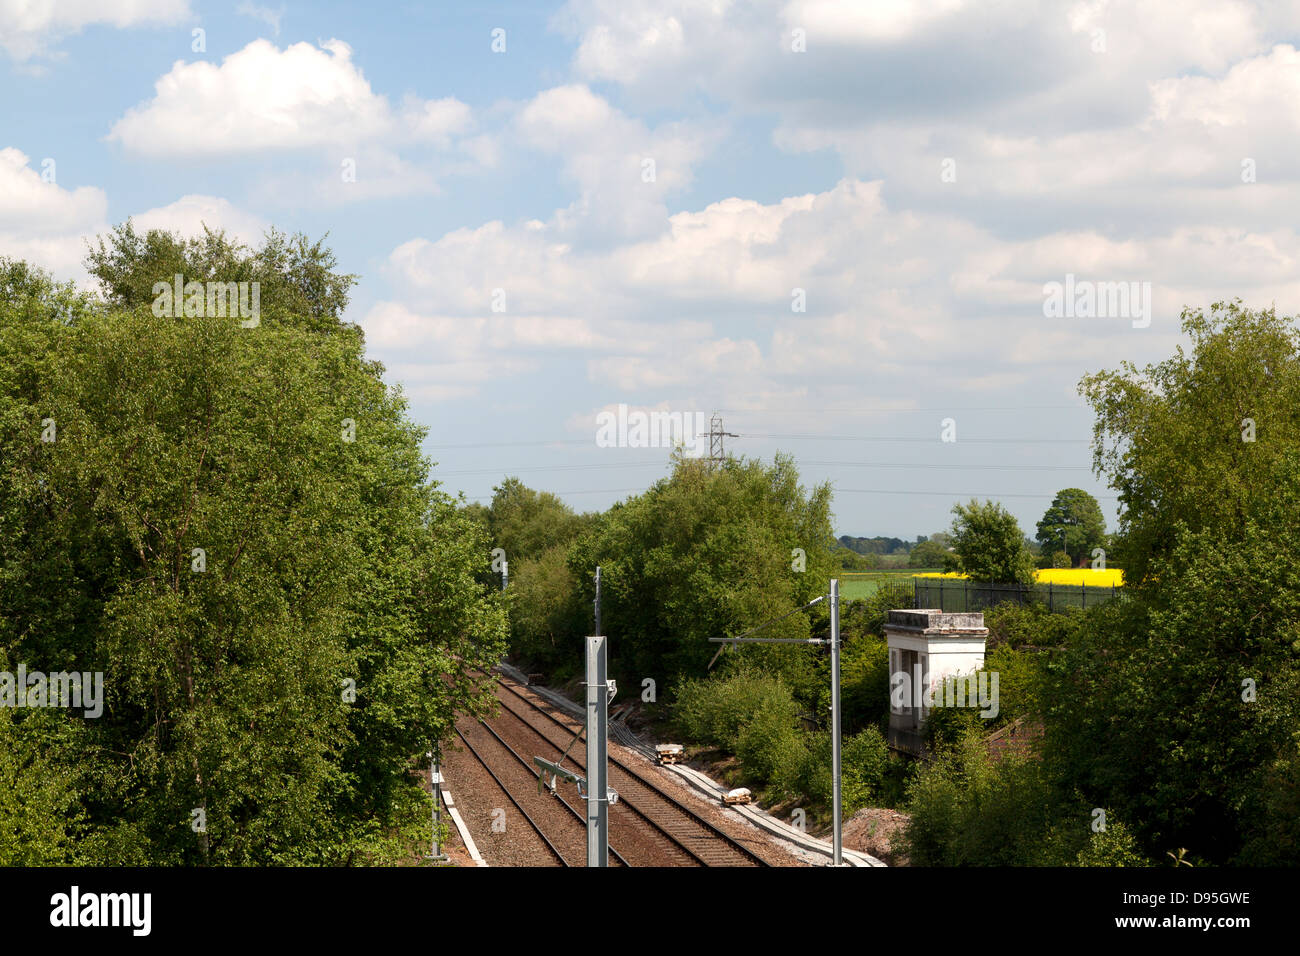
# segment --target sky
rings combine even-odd
[[[579,511],[602,510],[668,474],[671,438],[695,438],[720,414],[729,452],[770,460],[778,451],[795,456],[804,484],[832,483],[836,533],[911,538],[950,527],[952,504],[975,497],[1001,500],[1029,534],[1059,488],[1081,487],[1097,495],[1113,529],[1116,500],[1091,469],[1092,415],[1076,389],[1084,374],[1167,358],[1181,341],[1180,312],[1231,299],[1293,315],[1300,290],[1300,5],[1242,0],[871,0],[572,0],[566,3],[219,4],[190,0],[0,0],[0,251],[84,284],[86,240],[123,221],[195,235],[206,223],[255,246],[269,227],[328,240],[342,270],[360,276],[346,315],[407,397],[442,486],[484,503],[506,474],[557,494]],[[606,427],[618,411],[676,415],[683,431],[659,436]]]

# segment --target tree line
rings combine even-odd
[[[391,863],[428,838],[428,798],[411,772],[432,741],[447,734],[455,714],[488,706],[469,671],[494,663],[505,649],[506,620],[499,594],[479,579],[489,543],[481,527],[433,482],[402,392],[382,382],[382,366],[366,357],[362,332],[341,319],[355,277],[341,273],[323,243],[273,232],[254,250],[212,232],[187,240],[156,230],[140,235],[128,222],[97,242],[86,260],[99,291],[82,292],[21,261],[0,260],[0,671],[102,673],[105,706],[95,719],[24,699],[0,708],[0,864],[211,865]],[[152,287],[177,275],[189,281],[259,282],[261,322],[252,329],[226,317],[154,315]]]

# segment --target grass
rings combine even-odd
[[[864,600],[869,598],[877,592],[882,582],[878,579],[841,580],[839,591],[842,600]]]
[[[883,582],[908,583],[916,575],[925,569],[902,569],[900,570],[884,570],[865,572],[841,572],[837,575],[840,582],[840,595],[843,600],[864,600],[874,596]]]

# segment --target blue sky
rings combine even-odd
[[[256,244],[265,228],[329,236],[342,268],[362,276],[348,312],[430,432],[427,449],[446,488],[484,501],[505,474],[562,494],[578,510],[603,508],[665,474],[668,449],[597,446],[596,415],[614,408],[723,415],[733,450],[756,456],[795,454],[806,482],[833,482],[837,533],[910,537],[948,527],[955,499],[998,497],[1030,532],[1057,489],[1076,486],[1110,498],[1090,470],[1091,416],[1074,387],[1090,371],[1165,358],[1179,341],[1180,310],[1234,297],[1292,314],[1300,288],[1297,184],[1300,149],[1300,10],[1244,0],[840,2],[801,0],[426,4],[214,4],[191,0],[0,0],[0,251],[84,282],[84,239],[124,219],[192,234],[205,222]],[[1081,284],[1123,284],[1137,295],[1121,314],[1045,315],[1045,287],[1071,275]],[[941,441],[945,418],[954,420],[956,441]]]

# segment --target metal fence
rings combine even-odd
[[[1119,586],[1104,587],[1081,585],[1039,584],[1029,587],[1013,584],[996,584],[975,582],[964,579],[913,578],[915,608],[936,608],[946,612],[982,611],[1008,601],[1023,605],[1042,602],[1052,612],[1061,611],[1068,607],[1088,608],[1116,598],[1123,591]]]

